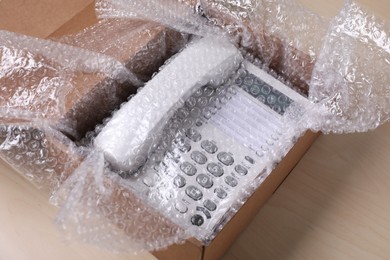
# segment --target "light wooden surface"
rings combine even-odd
[[[390,154],[390,123],[378,129],[365,134],[321,136],[274,195],[262,209],[254,221],[240,237],[227,254],[224,260],[239,259],[390,259],[390,168],[389,164]]]
[[[390,123],[370,133],[336,136],[337,135],[322,136],[318,140],[244,233],[240,237],[223,259],[390,259],[390,167],[388,161],[390,157]],[[20,177],[12,170],[0,163],[0,260],[49,259],[155,259],[147,253],[136,256],[114,255],[90,247],[66,243],[52,222],[58,210],[48,204],[47,197]],[[44,37],[56,29],[63,19],[70,18],[72,12],[60,15],[57,21],[54,13],[62,8],[51,8],[48,13],[53,19],[52,24],[45,26],[39,12],[48,8],[40,9],[33,14],[23,16],[27,19],[16,25],[12,22],[22,16],[15,8],[23,9],[30,8],[33,1],[0,0],[0,29],[8,29]],[[341,6],[341,0],[314,1],[308,0],[299,0],[313,10],[327,16],[335,15]],[[390,3],[386,0],[361,0],[376,12],[390,19]],[[62,5],[77,9],[89,1],[79,1],[76,7],[69,3],[78,1],[52,1],[58,5]],[[12,3],[11,13],[2,8],[6,1]],[[30,18],[38,17],[37,23],[28,22]]]

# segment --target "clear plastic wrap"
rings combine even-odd
[[[87,158],[80,163],[70,178],[66,179],[53,198],[54,203],[62,207],[57,222],[62,228],[88,242],[110,250],[125,251],[157,250],[192,237],[206,244],[212,240],[249,197],[264,181],[305,131],[343,132],[366,131],[388,121],[390,109],[389,72],[389,27],[353,2],[347,2],[340,14],[330,22],[309,12],[294,2],[285,0],[241,1],[201,0],[197,1],[166,0],[102,0],[97,3],[98,14],[104,18],[126,19],[104,21],[79,34],[60,39],[69,44],[114,56],[129,68],[142,78],[134,65],[140,64],[137,59],[133,66],[111,52],[121,51],[122,38],[118,37],[118,43],[106,48],[99,41],[111,36],[99,28],[127,28],[128,19],[142,19],[161,23],[185,33],[198,35],[179,53],[170,59],[150,81],[91,133],[83,143],[88,147],[83,151]],[[150,28],[157,25],[147,23],[136,29],[130,27],[136,35],[150,34]],[[23,133],[17,128],[7,128],[6,140],[14,140],[11,133]],[[150,57],[140,55],[149,64],[154,64]],[[6,110],[10,111],[14,108],[5,103]],[[111,64],[104,68],[120,68]],[[94,34],[96,41],[88,41]],[[26,134],[20,134],[21,142]],[[22,123],[29,118],[21,117]],[[133,79],[131,72],[127,77]]]
[[[53,39],[54,41],[43,40],[4,31],[0,32],[0,87],[2,95],[0,97],[0,122],[2,129],[2,158],[19,170],[25,176],[39,186],[54,189],[73,171],[82,160],[77,153],[81,153],[74,143],[64,135],[78,141],[105,118],[141,86],[165,61],[182,47],[187,40],[187,36],[165,28],[154,23],[137,21],[104,20],[78,33]],[[42,136],[38,140],[31,137],[38,133]]]
[[[345,133],[352,132],[362,132],[375,128],[390,120],[390,25],[366,11],[356,3],[348,2],[339,15],[332,22],[314,69],[310,86],[310,96],[313,101],[323,104],[330,113],[327,117],[323,114],[321,120],[312,120],[311,128],[325,132]]]
[[[166,25],[181,31],[203,36],[216,35],[227,37],[250,54],[258,58],[266,65],[288,80],[299,90],[307,94],[313,66],[327,31],[327,20],[306,10],[294,1],[282,0],[271,0],[259,1],[255,0],[245,1],[226,1],[204,0],[181,1],[175,0],[151,0],[146,3],[141,0],[130,1],[126,0],[99,0],[96,5],[98,16],[104,18],[126,18],[131,19],[138,18],[152,20]]]
[[[0,112],[8,116],[12,115],[16,118],[24,118],[28,120],[43,121],[57,129],[76,139],[82,137],[88,130],[92,130],[97,123],[107,116],[107,112],[112,110],[111,104],[121,102],[126,98],[120,98],[121,92],[132,86],[140,86],[141,82],[128,70],[120,63],[111,57],[50,41],[33,38],[4,31],[0,31],[1,65],[0,83],[2,95],[0,99]],[[100,98],[106,101],[102,104],[92,104]]]
[[[81,156],[75,145],[64,134],[76,138],[94,127],[100,120],[106,116],[107,110],[111,111],[110,102],[118,102],[117,96],[112,93],[114,86],[125,88],[130,85],[140,85],[139,80],[119,62],[107,56],[53,42],[7,32],[0,31],[0,86],[2,95],[0,97],[0,124],[2,131],[1,147],[0,151],[1,157],[38,186],[54,190],[77,166],[77,162],[81,162]],[[107,105],[98,104],[94,106],[92,101],[99,97],[104,98]],[[108,87],[111,88],[109,97],[104,94]]]
[[[73,142],[61,133],[47,125],[33,122],[29,122],[21,120],[1,118],[0,122],[0,157],[30,181],[40,188],[51,192],[57,189],[67,177],[69,177],[82,161],[84,157],[83,151],[76,147]]]
[[[155,209],[149,207],[133,193],[127,182],[118,175],[108,170],[102,154],[98,152],[91,152],[75,172],[61,187],[57,192],[52,202],[56,204],[61,204],[66,201],[57,218],[57,224],[68,231],[68,237],[75,241],[81,240],[115,252],[137,252],[145,250],[153,250],[171,245],[180,242],[187,237],[183,229],[174,224],[170,220],[165,218]]]

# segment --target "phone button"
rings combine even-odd
[[[196,167],[190,163],[189,162],[185,162],[181,164],[180,168],[186,175],[191,176],[195,175],[197,171]]]
[[[218,198],[223,199],[227,197],[227,195],[226,191],[221,188],[216,188],[214,191],[216,194]]]
[[[203,142],[202,140],[201,146],[205,151],[211,154],[213,154],[217,152],[218,151],[218,147],[215,144],[208,140],[204,140]]]
[[[196,130],[192,128],[191,128],[186,131],[186,136],[191,140],[194,142],[196,142],[200,141],[202,137],[200,133]]]
[[[188,207],[183,203],[181,202],[177,202],[175,205],[176,210],[181,213],[183,214],[187,212],[188,211]]]
[[[202,207],[199,207],[199,206],[195,209],[198,211],[200,211],[207,217],[205,218],[210,219],[211,217],[211,215],[209,211]]]
[[[203,204],[205,208],[211,211],[215,211],[217,207],[215,203],[210,200],[208,200],[204,201],[204,204]]]
[[[186,189],[186,194],[191,198],[196,201],[200,200],[203,196],[202,192],[197,188],[193,186],[188,186]]]
[[[174,180],[174,185],[179,188],[181,188],[185,186],[186,185],[186,181],[185,178],[180,175],[179,175],[175,177]]]
[[[248,171],[245,167],[241,165],[237,165],[236,167],[235,165],[235,170],[239,175],[243,176],[247,175]]]
[[[200,226],[204,223],[204,219],[201,215],[197,214],[196,214],[192,216],[191,219],[191,223],[196,226]]]
[[[218,160],[225,165],[228,166],[232,165],[234,162],[234,160],[232,156],[225,152],[222,152],[217,155]]]
[[[207,157],[205,155],[198,151],[194,151],[191,155],[191,158],[197,163],[201,165],[205,164],[207,161]]]
[[[254,159],[249,156],[245,156],[245,161],[246,159],[249,163],[254,164],[255,163]]]
[[[226,176],[225,179],[226,184],[227,184],[232,187],[236,187],[238,185],[238,181],[234,178],[230,176]]]
[[[216,177],[221,177],[224,173],[224,172],[223,168],[216,163],[212,163],[214,162],[207,164],[207,169],[210,173]]]
[[[211,178],[208,176],[204,174],[199,174],[201,175],[198,175],[196,179],[199,184],[203,187],[207,189],[211,188],[213,186],[213,182]]]

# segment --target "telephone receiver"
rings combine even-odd
[[[235,71],[244,59],[237,48],[228,41],[210,37],[208,38],[198,39],[191,43],[152,79],[145,86],[140,92],[118,110],[96,138],[94,142],[95,146],[103,151],[105,158],[115,170],[134,173],[144,165],[166,122],[181,105],[201,86],[210,83],[219,84],[214,80],[223,78]]]

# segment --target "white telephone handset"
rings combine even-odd
[[[119,110],[107,124],[95,140],[95,146],[103,151],[106,159],[114,168],[127,172],[133,172],[137,170],[144,164],[152,145],[164,126],[165,122],[180,105],[201,86],[216,78],[220,78],[220,75],[227,75],[235,69],[243,59],[240,53],[231,43],[213,38],[203,38],[193,43],[185,49],[153,78],[142,90]]]

